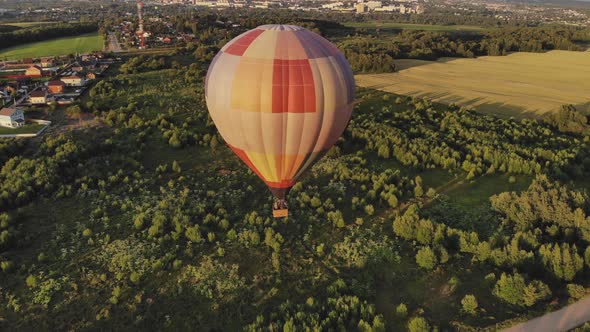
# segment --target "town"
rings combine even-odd
[[[104,73],[115,60],[101,52],[96,53],[64,56],[34,58],[27,58],[19,60],[3,61],[0,66],[0,126],[10,128],[22,128],[28,122],[24,115],[34,111],[41,111],[54,110],[59,106],[70,105]]]

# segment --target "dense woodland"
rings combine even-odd
[[[0,327],[11,329],[106,329],[126,327],[153,330],[203,329],[290,330],[303,328],[425,331],[433,327],[454,329],[493,326],[562,305],[584,296],[590,269],[590,197],[570,184],[586,177],[590,163],[587,139],[582,132],[572,133],[566,119],[577,119],[573,107],[564,107],[563,114],[548,121],[500,119],[451,106],[361,89],[352,121],[340,142],[290,193],[291,215],[287,220],[270,218],[271,197],[262,183],[223,144],[206,112],[203,97],[203,79],[208,62],[191,44],[172,55],[133,57],[112,69],[77,108],[95,115],[100,125],[77,131],[44,137],[39,141],[4,140],[1,149],[1,240]],[[492,191],[478,199],[477,209],[465,205],[456,197],[473,195],[469,187],[492,180]],[[464,194],[447,192],[446,180],[466,188]],[[434,297],[428,286],[440,283]]]
[[[506,55],[511,52],[540,52],[556,50],[582,51],[586,49],[579,43],[590,41],[590,29],[574,27],[544,26],[546,27],[523,27],[511,28],[507,27],[480,32],[461,33],[422,31],[403,31],[395,33],[361,29],[355,34],[338,42],[338,46],[344,53],[356,72],[390,72],[394,70],[394,59],[406,58],[428,60],[435,60],[441,57],[466,57],[470,58],[488,55],[497,56]]]

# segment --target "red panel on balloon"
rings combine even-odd
[[[225,51],[225,52],[233,55],[242,56],[246,50],[250,45],[258,36],[264,32],[264,30],[255,29],[250,31],[243,36],[238,40],[230,45]]]
[[[296,60],[287,60],[275,59],[273,71],[272,104],[272,113],[283,113],[287,112],[294,113],[311,113],[316,112],[316,102],[315,89],[313,75],[309,61],[308,59]]]

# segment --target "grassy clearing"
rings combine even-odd
[[[486,56],[475,59],[442,59],[436,62],[419,60],[398,60],[399,71],[395,73],[356,75],[356,81],[359,86],[373,88],[398,94],[429,98],[435,101],[445,103],[454,103],[488,113],[509,117],[540,117],[545,113],[557,110],[564,104],[579,105],[582,111],[588,109],[590,85],[590,57],[584,52],[553,51],[545,53],[517,53],[501,57]]]
[[[0,127],[0,135],[13,134],[33,134],[37,132],[44,127],[46,126],[42,124],[28,124],[20,128],[12,128]]]
[[[515,176],[516,182],[510,183],[508,175],[493,175],[489,176],[484,176],[470,182],[458,184],[458,185],[448,190],[447,194],[452,197],[454,202],[465,208],[476,208],[489,202],[489,197],[504,192],[510,192],[512,191],[519,192],[527,189],[533,179],[529,176]]]
[[[0,52],[0,59],[17,59],[30,57],[53,56],[75,53],[86,53],[103,49],[104,39],[101,35],[94,33],[83,35],[56,39],[40,42],[25,44],[5,49]]]
[[[355,28],[380,29],[411,30],[441,31],[451,32],[454,31],[480,31],[485,30],[485,28],[476,26],[458,25],[437,25],[419,24],[401,23],[382,21],[370,21],[368,22],[348,22],[344,23],[345,26]]]

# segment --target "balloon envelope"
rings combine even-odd
[[[327,150],[334,145],[345,129],[349,121],[353,107],[355,84],[350,66],[340,51],[326,39],[301,27],[289,25],[264,25],[244,33],[227,43],[215,57],[209,67],[206,82],[206,102],[212,118],[221,135],[233,151],[265,182],[276,197],[281,199],[296,182]]]

